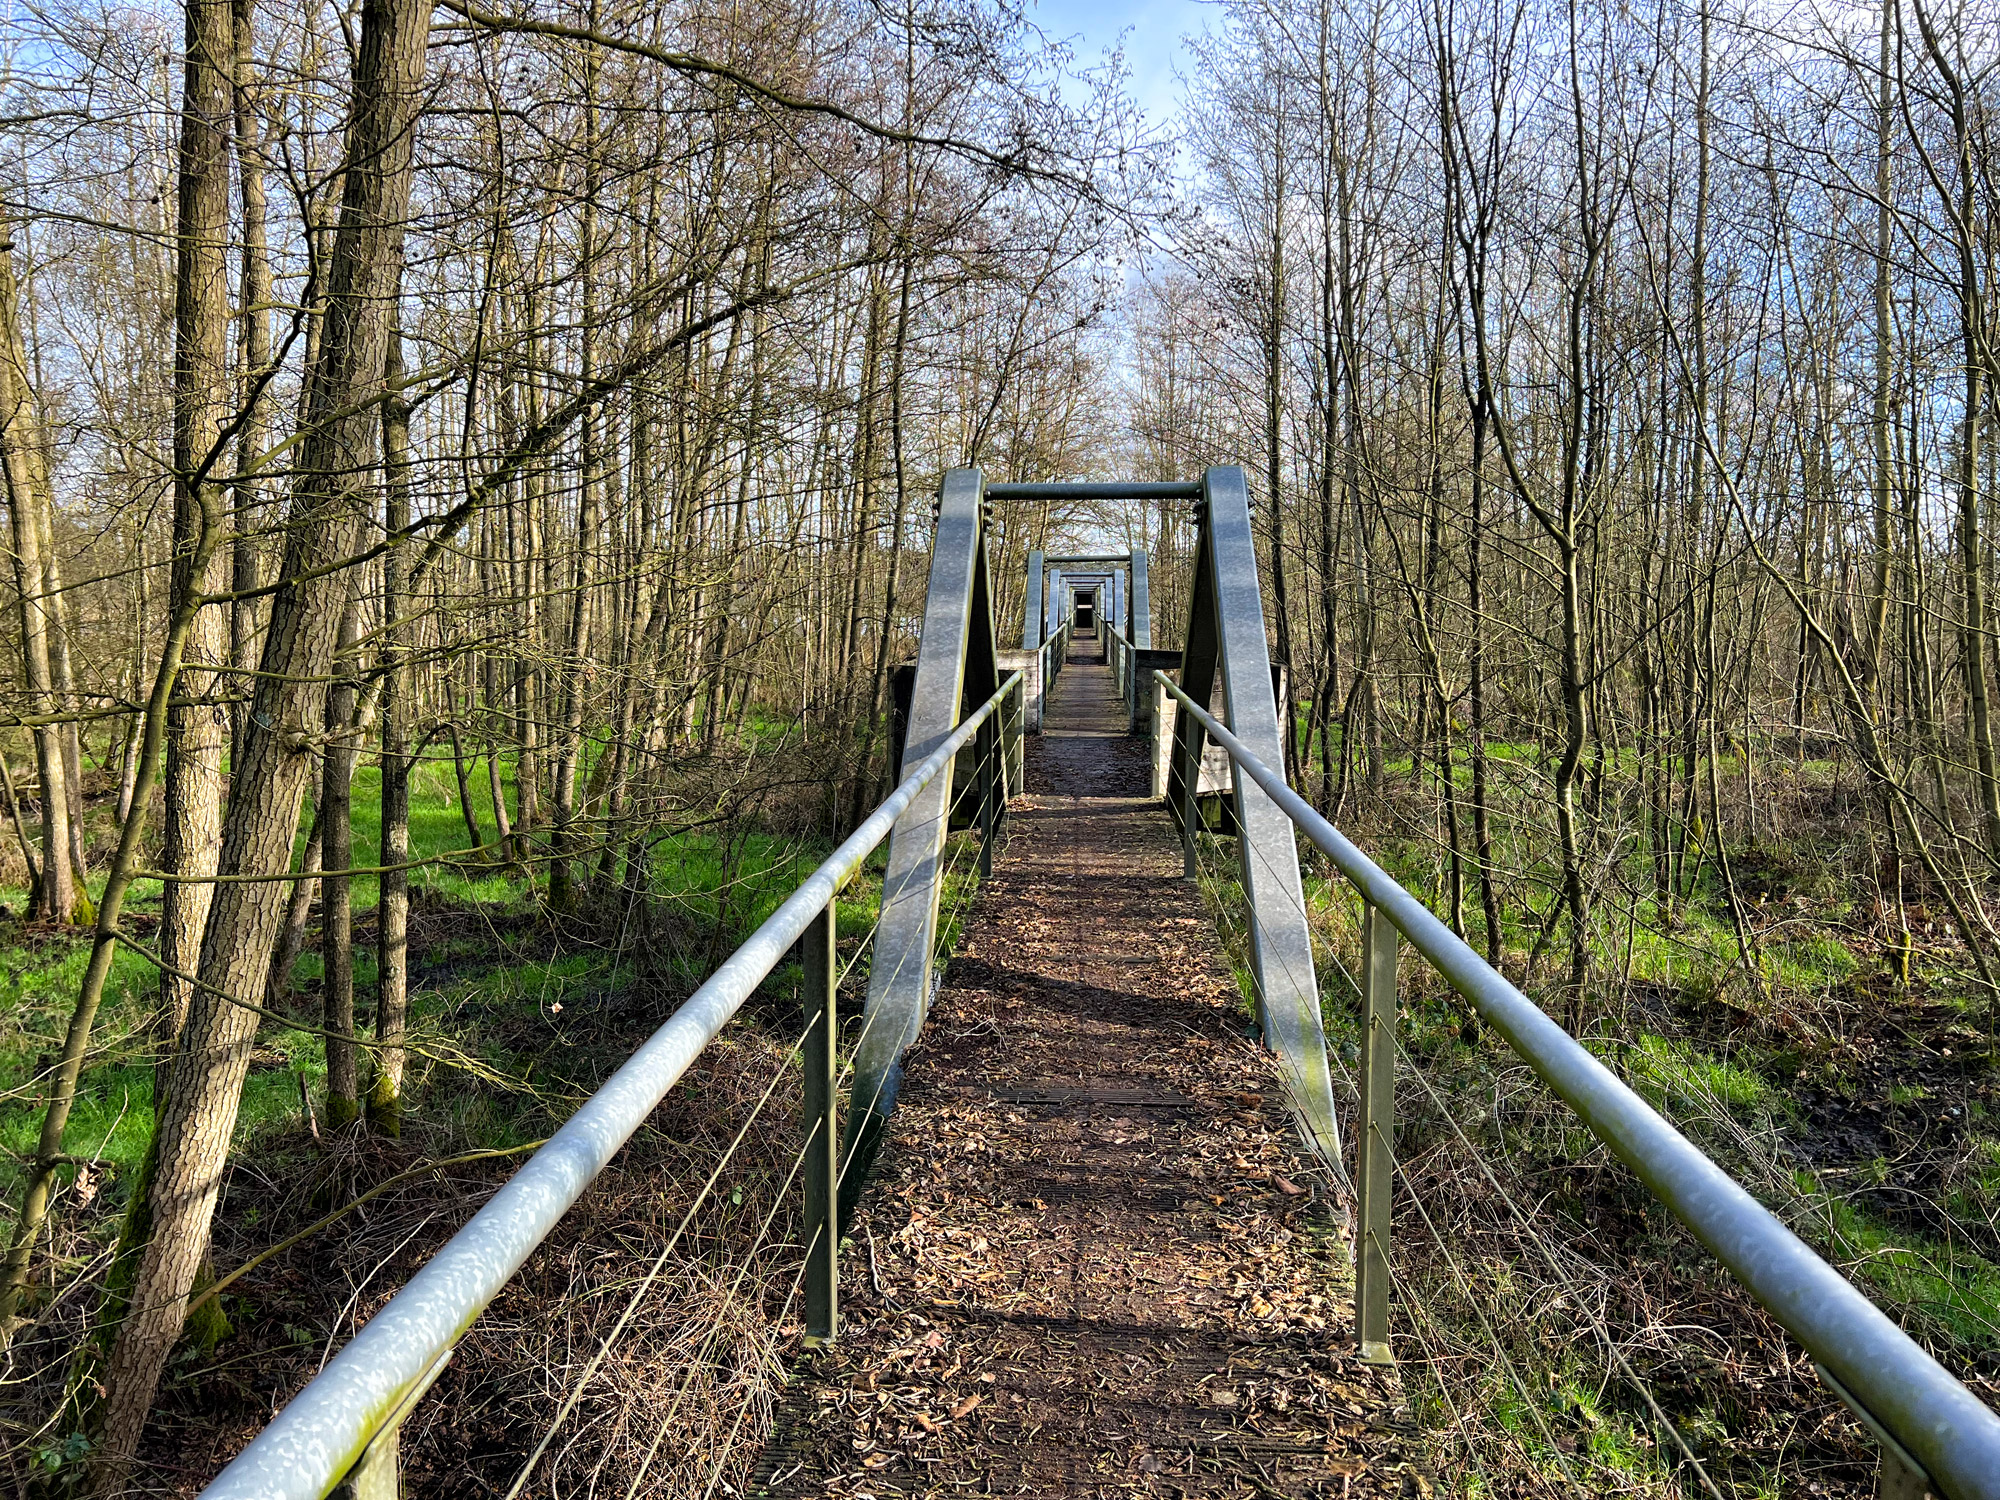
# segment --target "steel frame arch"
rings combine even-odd
[[[933,989],[933,958],[943,874],[942,859],[954,797],[954,768],[948,766],[911,801],[892,828],[860,1039],[855,1049],[840,1169],[840,1215],[845,1223],[859,1198],[895,1108],[902,1078],[904,1054],[921,1030]],[[921,763],[950,737],[967,708],[976,708],[996,691],[1001,677],[988,550],[990,507],[978,468],[955,468],[944,474],[902,761],[897,774]]]
[[[1265,791],[1245,775],[1232,776],[1239,868],[1250,916],[1251,959],[1259,1025],[1265,1044],[1280,1060],[1307,1145],[1346,1183],[1294,827]],[[1246,480],[1240,466],[1207,469],[1196,514],[1198,537],[1180,685],[1196,702],[1210,703],[1219,673],[1226,708],[1220,718],[1264,763],[1282,766],[1286,759],[1272,674]],[[1196,785],[1206,733],[1191,713],[1177,715],[1166,802],[1186,841],[1198,836],[1190,822],[1199,805],[1188,789]]]

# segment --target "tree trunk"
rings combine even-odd
[[[21,326],[11,236],[0,247],[0,445],[4,445],[4,473],[11,516],[20,628],[29,710],[37,722],[33,729],[41,807],[42,878],[36,891],[36,913],[45,920],[69,924],[76,917],[77,895],[70,854],[69,799],[62,729],[55,721],[61,711],[51,660],[49,599],[38,512],[49,501],[47,460]]]
[[[327,739],[323,757],[319,809],[324,873],[321,884],[322,1023],[326,1033],[326,1120],[333,1131],[353,1124],[359,1113],[359,1071],[355,1024],[352,932],[352,877],[342,872],[352,867],[352,780],[359,751],[353,728],[359,696],[351,675],[354,665],[352,654],[359,634],[359,599],[351,593],[341,612],[334,664],[337,679],[327,690]]]
[[[270,406],[264,390],[272,365],[270,318],[273,290],[266,236],[267,205],[261,125],[254,82],[254,0],[232,0],[234,42],[233,111],[243,224],[240,279],[239,388],[250,409],[242,424],[236,450],[239,470],[248,470],[268,443]],[[232,498],[235,531],[231,562],[231,590],[239,595],[260,586],[256,527],[265,499],[262,480],[252,477],[237,481]],[[230,601],[230,659],[239,673],[247,674],[256,667],[257,601],[238,597]],[[241,759],[246,734],[249,678],[240,675],[234,682],[231,742],[234,758]]]
[[[229,0],[191,0],[187,7],[187,45],[180,164],[180,226],[176,305],[173,598],[194,611],[177,702],[169,712],[162,861],[166,872],[190,878],[165,883],[160,934],[162,1051],[173,1048],[193,997],[190,977],[195,971],[214,889],[208,882],[217,867],[221,826],[222,760],[228,717],[216,698],[226,681],[213,669],[226,664],[223,611],[196,598],[223,587],[218,548],[200,578],[188,571],[205,528],[220,521],[223,506],[214,480],[228,407],[230,145],[233,115],[232,66],[236,41]]]
[[[306,434],[299,453],[281,586],[273,598],[244,763],[236,769],[224,830],[221,865],[227,875],[275,876],[288,870],[324,697],[322,679],[333,665],[335,633],[350,582],[333,568],[352,551],[378,420],[368,406],[383,373],[386,316],[395,289],[410,192],[412,146],[431,10],[426,0],[365,0],[345,147],[343,201],[329,271],[319,354],[309,376]],[[218,886],[201,955],[200,979],[179,1051],[168,1068],[149,1167],[134,1190],[146,1199],[144,1246],[105,1374],[91,1473],[94,1490],[107,1496],[123,1486],[163,1367],[183,1324],[187,1297],[204,1257],[258,1017],[228,997],[261,996],[284,903],[283,882],[258,880]]]
[[[299,856],[297,878],[292,883],[285,914],[274,948],[266,989],[266,1007],[282,1013],[288,1011],[292,996],[292,980],[297,963],[305,948],[306,932],[312,907],[319,893],[318,875],[323,863],[323,823],[316,810],[305,847]]]
[[[401,1085],[406,1057],[397,1043],[405,1030],[408,1007],[408,946],[409,874],[400,867],[409,856],[409,780],[411,767],[407,678],[403,548],[393,546],[383,557],[380,860],[382,870],[378,911],[376,1037],[380,1043],[368,1103],[369,1123],[379,1135],[399,1137],[402,1111]],[[399,390],[404,374],[400,328],[390,328],[385,360],[385,380],[389,393],[383,407],[383,470],[385,482],[385,528],[393,536],[411,523],[409,407]]]

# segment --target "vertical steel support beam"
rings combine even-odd
[[[1110,587],[1111,601],[1111,625],[1129,639],[1129,623],[1124,612],[1125,596],[1125,586],[1124,573],[1119,570],[1113,570]]]
[[[1356,1337],[1361,1360],[1375,1364],[1394,1364],[1389,1335],[1390,1257],[1394,1127],[1395,1032],[1397,1015],[1397,972],[1399,935],[1384,913],[1371,905],[1364,908],[1363,1006],[1359,1088],[1361,1112],[1357,1147],[1360,1226],[1356,1241]]]
[[[810,1347],[833,1342],[838,1332],[838,1265],[839,1227],[837,1183],[839,1164],[836,1075],[837,1043],[836,944],[836,902],[830,900],[803,934],[804,980],[802,999],[809,1019],[804,1050],[802,1125],[807,1138],[804,1165],[805,1224],[809,1247],[805,1275],[805,1341]]]
[[[1069,617],[1065,607],[1065,593],[1063,571],[1058,567],[1050,570],[1048,580],[1048,614],[1046,635],[1051,638],[1064,626]]]
[[[1131,576],[1131,628],[1128,632],[1128,638],[1134,647],[1141,650],[1152,649],[1148,571],[1148,553],[1142,549],[1135,549],[1131,554],[1130,564]]]
[[[1045,638],[1044,581],[1044,551],[1034,549],[1028,556],[1024,617],[1023,648],[1031,651],[1039,648]]]
[[[1280,1058],[1310,1144],[1340,1182],[1345,1179],[1294,829],[1290,819],[1248,774],[1232,775],[1239,866],[1249,909],[1253,971],[1265,1044]],[[1273,682],[1247,486],[1242,468],[1228,465],[1207,470],[1182,686],[1196,702],[1208,702],[1219,667],[1226,700],[1225,724],[1266,765],[1284,766],[1284,740]],[[1176,769],[1185,784],[1199,785],[1200,728],[1192,714],[1178,715]]]
[[[852,1212],[881,1143],[900,1090],[903,1056],[922,1026],[931,992],[932,962],[950,809],[954,801],[954,768],[947,768],[918,793],[895,823],[890,838],[862,1032],[854,1054],[839,1194],[842,1223]],[[982,479],[977,469],[951,469],[943,477],[901,775],[906,775],[946,741],[962,716],[965,702],[983,703],[998,685]]]

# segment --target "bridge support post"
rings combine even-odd
[[[1363,1007],[1359,1089],[1361,1109],[1358,1158],[1360,1232],[1356,1242],[1356,1335],[1360,1358],[1368,1364],[1394,1364],[1389,1338],[1390,1249],[1393,1163],[1396,994],[1399,935],[1384,913],[1369,905],[1364,921]]]
[[[951,810],[968,787],[954,785],[955,769],[949,766],[908,802],[891,832],[862,1030],[854,1048],[839,1190],[841,1218],[850,1217],[884,1138],[900,1090],[904,1054],[921,1029],[931,996],[933,953]],[[943,476],[901,774],[907,775],[951,736],[967,707],[984,703],[998,687],[997,646],[987,552],[987,506],[978,469],[951,469]]]
[[[1265,791],[1244,774],[1231,777],[1237,861],[1248,910],[1256,1007],[1265,1045],[1280,1057],[1307,1142],[1343,1188],[1348,1182],[1339,1136],[1294,826]],[[1194,703],[1209,704],[1220,676],[1227,728],[1268,765],[1283,767],[1287,737],[1272,673],[1247,488],[1241,468],[1218,465],[1205,475],[1180,686]],[[1178,715],[1171,782],[1177,801],[1199,795],[1205,735],[1193,714]]]
[[[839,1236],[837,1180],[839,1161],[836,1078],[837,1054],[836,901],[831,899],[809,924],[803,938],[804,975],[803,1000],[809,1021],[803,1053],[802,1126],[807,1137],[804,1167],[805,1224],[810,1237],[805,1276],[805,1341],[813,1346],[830,1343],[837,1337]]]
[[[1043,551],[1033,549],[1028,555],[1022,648],[1029,651],[1038,650],[1046,638],[1046,610],[1044,605],[1045,555]]]

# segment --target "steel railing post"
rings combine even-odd
[[[1893,1452],[1886,1450],[1882,1454],[1875,1495],[1877,1500],[1930,1500],[1932,1493],[1928,1480],[1921,1470],[1912,1469]]]
[[[978,765],[977,779],[979,791],[979,835],[978,874],[982,879],[991,874],[992,854],[996,823],[996,755],[998,736],[991,718],[979,730],[975,740],[975,753]]]
[[[1816,1360],[1815,1369],[1820,1379],[1862,1423],[1877,1444],[1880,1455],[1874,1500],[1927,1500],[1936,1492],[1926,1471],[1908,1451],[1881,1423],[1858,1397]]]
[[[367,1446],[355,1466],[331,1493],[330,1500],[400,1500],[399,1443],[400,1423],[379,1433]]]
[[[1007,717],[1003,707],[1003,766],[1006,777],[1006,796],[1010,798],[1024,790],[1024,762],[1027,713],[1027,697],[1025,683],[1021,689],[1015,714]],[[1003,818],[1008,810],[1003,799]]]
[[[839,1152],[836,1079],[837,1047],[836,900],[830,900],[803,933],[804,978],[803,1001],[811,1020],[803,1052],[804,1067],[802,1121],[807,1137],[804,1174],[805,1223],[810,1236],[805,1277],[805,1326],[808,1345],[832,1343],[838,1329],[838,1195],[836,1190]]]
[[[1198,853],[1199,785],[1201,765],[1201,729],[1197,727],[1191,731],[1194,737],[1195,752],[1182,789],[1181,828],[1184,853],[1184,879],[1195,880],[1199,873]]]
[[[1359,1230],[1356,1246],[1356,1331],[1360,1358],[1370,1364],[1394,1364],[1389,1338],[1390,1247],[1394,1126],[1394,1069],[1398,932],[1380,908],[1364,906],[1363,1011],[1359,1086],[1361,1117],[1358,1139]]]
[[[329,1500],[400,1500],[400,1427],[408,1413],[428,1390],[451,1358],[452,1349],[448,1347],[440,1352],[429,1367],[400,1399],[390,1417],[366,1444],[352,1468],[330,1491]]]

